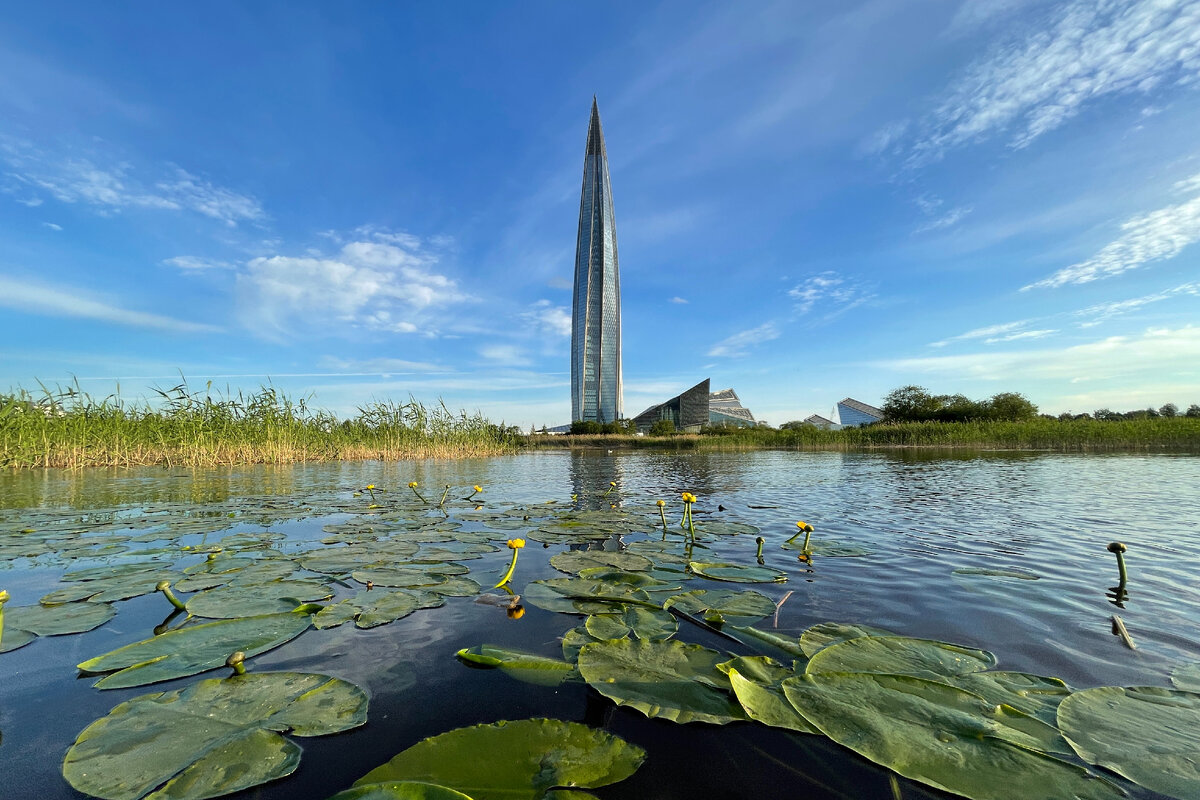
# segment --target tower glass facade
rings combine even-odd
[[[572,328],[571,367],[572,419],[605,423],[621,419],[623,412],[621,345],[620,287],[614,211],[606,151],[597,105],[594,98],[585,151],[574,279]]]

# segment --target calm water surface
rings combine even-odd
[[[788,572],[789,582],[745,587],[694,580],[684,588],[755,588],[782,604],[776,630],[796,636],[818,621],[857,622],[991,650],[1002,668],[1060,677],[1077,689],[1103,685],[1168,685],[1171,668],[1200,658],[1200,456],[1167,455],[734,453],[640,454],[540,453],[476,461],[307,465],[198,471],[175,469],[22,472],[0,476],[0,524],[26,519],[35,530],[49,516],[104,523],[114,534],[144,536],[148,528],[122,529],[145,514],[184,515],[212,522],[212,533],[190,533],[175,542],[194,545],[234,533],[271,531],[287,535],[279,549],[297,551],[317,544],[327,524],[346,521],[352,492],[370,482],[402,493],[413,479],[435,498],[441,486],[483,484],[488,507],[570,502],[573,494],[594,503],[610,481],[618,482],[622,504],[666,499],[677,515],[681,490],[699,495],[696,518],[744,521],[763,529],[766,564]],[[561,658],[559,637],[581,619],[531,608],[518,620],[469,598],[450,598],[447,604],[365,632],[349,626],[309,633],[252,661],[251,669],[318,671],[357,682],[372,695],[367,726],[337,736],[295,740],[305,748],[301,766],[293,777],[234,797],[324,799],[420,739],[465,725],[539,715],[599,725],[647,749],[647,762],[630,780],[594,791],[600,798],[894,798],[889,773],[818,737],[800,737],[754,724],[679,726],[616,707],[581,683],[547,688],[516,682],[498,671],[467,668],[452,656],[460,648],[487,643]],[[130,696],[185,686],[197,678],[126,690],[98,691],[72,665],[147,636],[169,608],[156,594],[118,603],[116,618],[87,634],[45,638],[0,657],[0,799],[78,797],[60,775],[61,758],[80,730]],[[118,557],[0,561],[0,586],[14,595],[9,607],[29,604],[58,586],[63,571],[122,560]],[[814,540],[859,546],[870,553],[858,558],[816,558],[809,566],[779,547],[801,518],[815,525]],[[512,585],[560,575],[547,562],[562,548],[529,542]],[[1115,559],[1104,547],[1116,539],[1128,544],[1129,599],[1118,609],[1105,594],[1117,577]],[[717,560],[754,563],[752,535],[711,541]],[[473,577],[490,586],[508,564],[508,550],[468,563]],[[953,574],[961,568],[1017,569],[1037,574],[1039,580]],[[677,638],[725,650],[732,644],[685,625]],[[1111,631],[1111,615],[1120,613],[1139,649],[1130,651]],[[947,797],[901,778],[899,788],[904,798]]]

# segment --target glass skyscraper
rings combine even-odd
[[[615,221],[606,150],[597,105],[594,97],[585,151],[574,280],[572,330],[572,420],[605,423],[621,419],[623,412],[621,341],[620,290]]]

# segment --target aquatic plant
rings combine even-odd
[[[800,551],[805,554],[810,553],[810,537],[814,530],[812,526],[808,523],[803,521],[797,521],[796,526],[799,530],[788,539],[786,543],[792,543],[802,532],[805,537]]]
[[[1124,554],[1127,550],[1126,545],[1120,542],[1112,542],[1105,548],[1111,553],[1115,554],[1119,573],[1119,584],[1118,593],[1123,591],[1127,583],[1127,573],[1124,558]]]
[[[656,506],[660,515],[664,536],[664,540],[666,535],[668,526],[665,515],[665,502],[660,499],[656,501]]]
[[[606,496],[616,490],[617,485],[615,481],[610,481],[608,488],[601,494],[602,497]]]
[[[478,485],[473,485],[473,491],[469,495],[463,498],[464,501],[470,501],[474,499],[476,495],[480,494],[483,490],[482,486]]]
[[[178,598],[173,592],[169,581],[164,580],[158,582],[155,587],[155,590],[161,592],[174,608],[178,610],[186,611],[186,604]]]
[[[692,504],[696,502],[696,496],[688,492],[682,492],[682,498],[684,505],[684,509],[683,516],[681,520],[681,527],[688,531],[690,539],[694,541],[695,533],[695,526],[692,517]]]
[[[423,502],[429,502],[421,494],[418,489],[418,482],[414,481],[410,481],[408,486],[413,492],[416,497]]]
[[[4,617],[4,606],[10,598],[9,591],[0,589],[0,645],[4,644],[3,643]]]
[[[498,588],[508,583],[514,572],[519,552],[525,545],[525,540],[520,538],[507,540],[507,547],[512,550],[512,557],[509,565],[501,580],[492,588]]]

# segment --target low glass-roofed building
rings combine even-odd
[[[731,387],[709,394],[709,424],[722,425],[736,425],[742,427],[753,427],[758,424],[749,409],[743,407],[737,394]]]
[[[842,427],[855,427],[880,421],[884,415],[880,409],[850,398],[846,398],[837,403],[837,408],[839,420]]]
[[[710,380],[706,379],[677,396],[649,408],[633,418],[639,431],[647,431],[656,421],[669,420],[677,430],[697,431],[709,422],[709,396]]]

